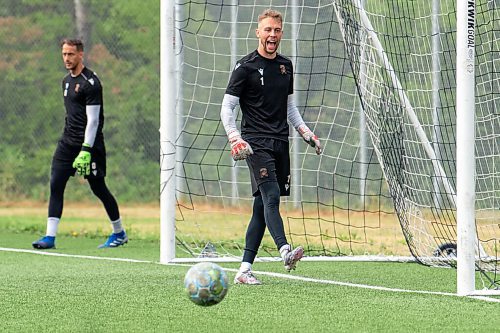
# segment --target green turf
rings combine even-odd
[[[387,332],[498,331],[500,324],[500,304],[461,297],[373,290],[305,281],[297,281],[260,274],[263,286],[240,286],[231,284],[227,298],[221,304],[208,308],[202,308],[190,302],[184,292],[182,280],[190,265],[161,265],[156,263],[159,257],[158,242],[144,240],[133,241],[118,249],[97,250],[96,246],[103,240],[83,237],[58,237],[57,248],[51,252],[93,256],[130,258],[146,260],[153,263],[138,263],[46,256],[27,253],[0,252],[0,332],[206,332]],[[455,271],[450,269],[436,269],[410,263],[301,262],[297,270],[292,275],[328,280],[415,290],[455,292]],[[14,233],[3,230],[0,236],[0,247],[29,249],[31,243],[36,237],[31,233]],[[284,273],[281,263],[255,263],[254,270]],[[232,281],[237,263],[224,264]]]

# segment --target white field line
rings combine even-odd
[[[419,290],[414,290],[376,286],[329,280],[310,278],[301,276],[279,273],[260,271],[254,271],[254,273],[278,278],[315,283],[335,285],[348,287],[383,291],[401,293],[422,294],[446,296],[457,297],[466,297],[485,301],[489,302],[500,303],[500,299],[483,296],[460,296],[454,293]],[[78,258],[82,259],[99,260],[114,261],[136,263],[158,264],[162,265],[158,262],[145,260],[141,260],[122,258],[105,257],[78,255],[66,254],[43,251],[0,247],[0,251],[10,252],[25,253],[40,255],[62,257]],[[181,263],[169,263],[165,265],[190,267],[193,264]],[[238,269],[224,268],[226,271],[237,272]]]

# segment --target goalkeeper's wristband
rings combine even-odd
[[[91,146],[88,144],[87,143],[83,143],[81,149],[81,151],[91,152]]]

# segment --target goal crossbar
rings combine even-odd
[[[239,261],[244,248],[244,230],[251,212],[250,184],[244,163],[234,163],[227,152],[227,139],[220,122],[220,103],[235,61],[254,50],[255,13],[271,6],[282,12],[287,30],[293,33],[281,41],[280,50],[294,60],[294,99],[307,124],[322,138],[325,153],[319,158],[312,158],[311,151],[291,135],[293,195],[282,200],[282,211],[287,240],[304,246],[308,260],[382,260],[410,252],[418,262],[431,266],[458,267],[462,275],[463,250],[467,248],[467,290],[458,293],[470,294],[481,288],[469,288],[475,272],[492,272],[490,280],[482,278],[483,285],[498,286],[498,232],[493,207],[498,198],[494,165],[499,156],[494,140],[500,135],[495,127],[496,118],[489,110],[498,106],[497,75],[493,72],[499,39],[489,32],[497,9],[489,0],[481,0],[481,48],[477,62],[479,66],[477,102],[481,120],[476,126],[480,136],[475,142],[470,132],[464,136],[464,126],[472,127],[474,111],[460,100],[466,95],[474,104],[473,59],[463,65],[457,40],[466,41],[465,55],[470,56],[470,30],[462,36],[453,16],[467,27],[472,11],[467,7],[464,18],[452,0],[446,0],[391,6],[386,3],[355,0],[339,0],[328,3],[312,0],[307,3],[252,0],[248,2],[229,1],[223,4],[188,1],[162,2],[161,123],[161,260],[167,262],[220,261]],[[475,147],[478,153],[478,221],[463,209],[474,209],[474,201],[463,195],[464,187],[474,187],[474,155],[469,154]],[[264,238],[258,261],[279,260],[271,240]],[[400,233],[388,248],[384,237],[394,221]],[[468,69],[467,93],[461,92],[460,69]]]

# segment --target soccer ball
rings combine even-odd
[[[202,306],[209,306],[217,304],[223,300],[228,291],[229,284],[226,272],[219,266],[210,262],[202,262],[191,267],[185,275],[184,286],[190,300],[196,304]]]

